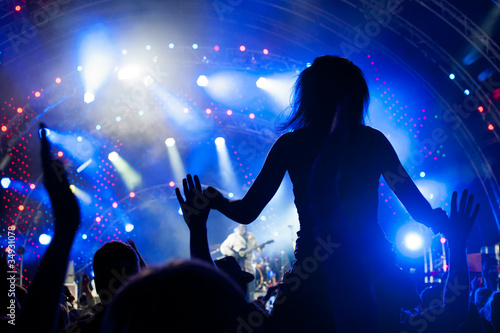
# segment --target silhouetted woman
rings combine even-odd
[[[338,198],[344,217],[361,248],[365,249],[370,262],[381,262],[395,267],[391,243],[386,239],[377,219],[379,178],[383,175],[386,182],[416,221],[429,225],[432,218],[437,214],[420,192],[405,170],[392,146],[382,133],[363,124],[369,101],[369,92],[362,71],[348,59],[334,56],[323,56],[315,59],[312,65],[301,72],[295,84],[290,116],[279,128],[284,131],[293,130],[284,134],[275,142],[268,155],[261,171],[244,197],[238,200],[229,200],[219,195],[212,201],[212,207],[236,222],[248,224],[255,220],[274,195],[281,183],[286,172],[288,172],[292,183],[296,206],[300,223],[297,242],[295,268],[299,267],[304,260],[313,256],[317,244],[313,230],[315,224],[308,194],[309,179],[312,167],[327,139],[337,112],[342,112],[343,149],[342,156],[331,156],[334,164],[337,157],[339,161]],[[342,235],[332,235],[332,242],[343,243]],[[410,297],[410,303],[419,301]],[[326,182],[325,189],[330,185]]]

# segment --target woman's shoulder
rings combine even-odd
[[[310,135],[309,134],[310,132],[308,128],[303,128],[299,129],[284,133],[279,137],[277,141],[286,142],[288,142],[300,139]]]
[[[371,140],[381,140],[386,141],[387,139],[385,135],[380,131],[372,127],[365,125],[361,125],[359,129],[360,129],[360,133],[365,136]]]

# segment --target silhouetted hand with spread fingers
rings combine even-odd
[[[183,198],[179,189],[180,188],[176,188],[176,194],[183,213],[183,218],[190,229],[199,227],[206,228],[206,224],[210,210],[210,201],[203,193],[200,181],[197,175],[194,176],[194,182],[192,176],[188,173],[187,178],[183,179],[183,189],[186,199]]]
[[[199,178],[195,174],[194,179],[189,173],[183,181],[183,189],[186,200],[184,199],[179,188],[176,188],[176,195],[182,210],[184,219],[190,231],[190,248],[191,258],[200,259],[215,266],[211,257],[208,244],[207,231],[207,226],[206,226],[210,209],[210,203],[208,198],[203,194],[201,184]]]
[[[477,203],[472,213],[472,209],[474,196],[468,194],[468,190],[464,190],[462,194],[459,206],[457,208],[457,198],[458,194],[455,190],[452,196],[450,216],[448,225],[443,226],[443,234],[450,239],[450,242],[465,242],[470,234],[473,225],[477,217],[479,211],[480,205]]]

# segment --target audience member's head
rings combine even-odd
[[[480,287],[482,288],[478,288],[475,292],[474,298],[474,302],[478,309],[479,310],[481,310],[485,305],[492,293],[491,289],[484,287]]]
[[[240,324],[248,318],[248,306],[236,285],[226,274],[217,271],[214,267],[200,261],[174,261],[163,267],[146,271],[132,279],[114,298],[108,309],[103,322],[102,331],[114,333],[166,331],[179,332],[235,332]]]
[[[93,265],[95,280],[96,290],[100,298],[102,303],[108,303],[119,288],[132,276],[140,271],[139,259],[133,248],[127,244],[119,241],[112,241],[106,243],[97,250],[94,256]]]
[[[234,280],[242,290],[244,296],[247,292],[247,284],[254,280],[254,275],[242,270],[236,259],[232,256],[227,256],[220,259],[215,260],[214,262],[219,270],[221,270]]]
[[[486,303],[484,307],[484,314],[486,319],[491,322],[491,323],[495,330],[495,332],[499,332],[500,330],[500,291],[496,291],[491,294],[491,295]]]

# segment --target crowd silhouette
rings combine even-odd
[[[175,190],[190,237],[190,260],[173,260],[161,267],[148,267],[132,240],[107,242],[95,252],[93,262],[95,288],[99,298],[96,304],[90,286],[90,278],[84,275],[82,295],[72,295],[63,286],[70,250],[80,223],[80,212],[77,200],[70,188],[64,165],[51,157],[49,142],[41,124],[42,162],[45,184],[54,212],[54,234],[28,291],[19,286],[14,304],[2,293],[2,332],[324,332],[500,332],[500,299],[494,269],[485,267],[483,280],[488,282],[483,285],[476,279],[469,281],[466,242],[479,211],[479,205],[474,205],[474,197],[465,190],[460,194],[453,192],[449,214],[440,208],[433,209],[406,172],[391,144],[381,132],[363,124],[370,98],[367,83],[360,69],[348,59],[334,56],[323,56],[315,59],[312,65],[301,72],[296,82],[289,116],[278,128],[284,132],[272,147],[259,174],[245,195],[239,200],[228,200],[214,187],[203,188],[199,176],[187,174],[180,189]],[[290,175],[300,224],[293,265],[277,286],[269,288],[265,296],[255,300],[244,299],[253,275],[241,270],[234,257],[212,260],[207,237],[207,221],[211,210],[215,209],[239,224],[251,224],[276,193],[286,173]],[[441,284],[425,290],[419,295],[413,281],[396,265],[395,252],[378,223],[378,188],[381,176],[414,219],[446,237],[449,250],[449,269]],[[13,306],[18,314],[16,325],[9,324],[9,306]],[[276,296],[271,312],[265,306],[272,296]],[[72,307],[77,298],[79,309]],[[6,265],[1,274],[8,274]]]

